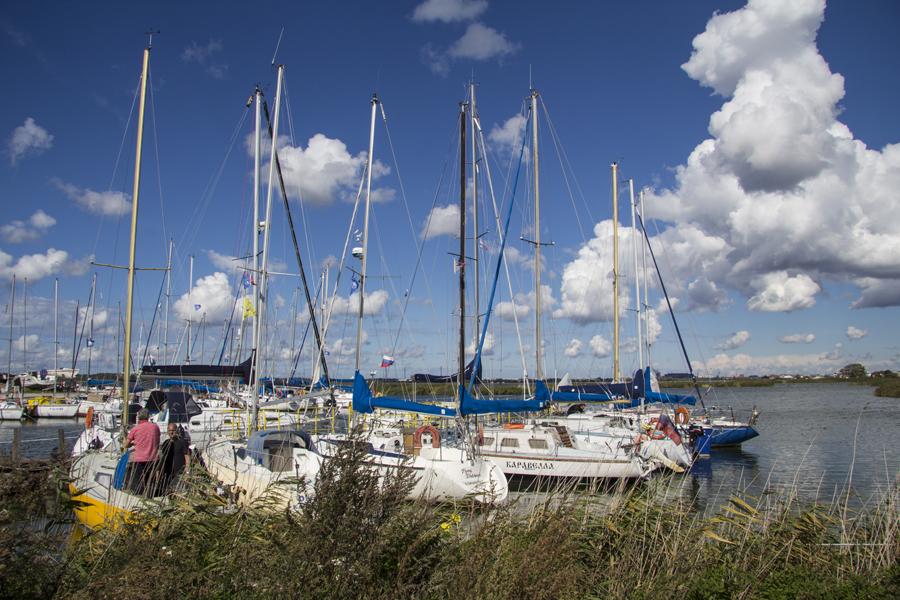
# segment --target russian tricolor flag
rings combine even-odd
[[[383,355],[381,364],[381,368],[387,368],[394,364],[394,358],[390,356],[387,355]]]

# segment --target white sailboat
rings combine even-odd
[[[478,429],[478,438],[481,454],[495,461],[507,475],[532,475],[544,477],[634,479],[645,477],[658,466],[658,462],[648,460],[634,449],[635,432],[607,430],[600,439],[577,434],[564,422],[547,423],[543,417],[520,423],[486,425]],[[539,163],[538,140],[538,91],[532,88],[530,96],[535,227],[533,244],[535,253],[535,397],[550,400],[550,394],[543,382],[541,319],[541,252]]]
[[[278,163],[277,150],[278,129],[284,69],[283,65],[278,65],[274,115],[271,128],[271,147],[263,238],[262,263],[253,316],[253,341],[250,383],[252,396],[250,410],[250,436],[246,439],[235,439],[231,436],[220,436],[210,442],[201,453],[208,471],[227,488],[240,503],[263,501],[273,508],[298,508],[310,497],[321,466],[322,457],[316,452],[311,438],[306,433],[290,429],[280,430],[259,430],[259,353],[262,330],[261,324],[266,304],[259,301],[259,295],[267,296],[269,251],[275,170]],[[255,147],[253,259],[255,267],[260,223],[258,209],[262,92],[257,88],[254,98],[255,106]]]
[[[367,463],[383,477],[398,469],[412,470],[414,484],[409,495],[411,499],[423,499],[431,501],[470,499],[485,504],[505,502],[508,494],[507,480],[500,469],[493,463],[478,455],[477,449],[465,444],[460,447],[451,447],[442,442],[439,430],[430,424],[411,430],[396,426],[384,427],[373,418],[362,433],[362,441],[368,445]],[[371,202],[371,184],[376,111],[379,101],[375,95],[371,102],[371,114],[369,148],[366,171],[366,199],[361,248],[352,252],[361,259],[354,387],[352,405],[356,418],[382,409],[453,417],[457,410],[396,398],[374,397],[360,371],[360,359],[367,264],[369,217]],[[461,138],[461,245],[465,245],[465,150],[466,112],[464,104],[460,116]],[[317,437],[319,449],[326,455],[333,455],[341,445],[353,439],[343,434],[329,434]],[[464,309],[461,313],[461,344],[464,336]],[[465,368],[461,358],[459,374],[462,379]],[[460,285],[464,286],[464,273],[460,269]],[[460,296],[464,299],[464,287]]]

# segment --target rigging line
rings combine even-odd
[[[562,144],[557,131],[550,117],[544,97],[542,95],[539,101],[544,105],[545,113],[553,137],[560,140],[559,146],[562,157],[568,170],[571,174],[574,182],[575,188],[585,208],[588,217],[593,224],[594,218],[590,206],[587,202],[584,192],[579,182],[565,148]]]
[[[323,339],[327,339],[329,329],[336,299],[339,293],[341,280],[347,256],[347,252],[357,216],[362,192],[366,179],[367,171],[367,167],[364,166],[359,185],[351,217],[346,234],[333,292],[329,300],[326,301],[328,307],[326,311],[325,320],[323,326]],[[346,331],[346,317],[344,320],[344,328],[341,338]],[[328,298],[328,290],[325,290],[325,298]],[[320,347],[318,351],[323,353],[324,349]]]
[[[147,365],[147,356],[149,351],[149,347],[154,327],[157,321],[157,316],[160,311],[162,294],[165,287],[165,276],[162,277],[155,308],[148,332],[143,354],[141,361],[141,366]],[[140,378],[140,373],[137,373],[138,381]]]
[[[307,323],[305,329],[300,345],[296,352],[296,354],[292,361],[292,367],[288,378],[289,382],[295,375],[308,335],[311,325],[311,320],[307,318]],[[317,286],[314,300],[317,304],[321,293],[323,296],[323,287],[320,282]],[[311,387],[314,382],[311,379]]]
[[[526,125],[519,156],[519,161],[512,187],[501,243],[498,255],[483,325],[472,366],[472,371],[468,385],[468,393],[472,394],[481,362],[483,349],[493,307],[493,303],[499,277],[501,263],[505,262],[503,257],[510,222],[515,202],[514,202],[521,170],[521,165],[528,136],[530,118],[528,119]]]
[[[513,293],[509,267],[505,259],[503,262],[505,272],[511,301],[513,305],[513,317],[519,349],[519,352],[522,365],[522,373],[527,375],[527,366],[517,311],[515,309],[515,298]],[[491,198],[498,233],[502,244],[506,237],[501,232],[500,212],[497,205],[490,169],[489,160],[485,160],[486,177]],[[490,156],[487,151],[487,147],[484,138],[483,130],[479,122],[478,126],[480,139],[482,147],[482,156],[486,158]],[[523,101],[519,114],[525,113],[525,102]],[[511,168],[512,153],[510,159],[510,166]],[[527,128],[527,122],[524,127]]]
[[[318,264],[312,245],[311,241],[305,208],[306,208],[302,192],[299,185],[297,185],[297,194],[303,232],[307,255],[311,264]],[[289,93],[286,73],[283,77],[283,91],[285,95],[285,105],[290,135],[291,143],[293,147],[297,147]]]
[[[320,361],[326,381],[331,381],[326,360],[324,354],[321,350],[323,344],[321,335],[315,314],[315,308],[312,301],[297,238],[279,158],[276,149],[273,158],[278,175],[279,185],[295,254],[299,273],[301,277],[308,309],[313,326],[313,330],[316,342],[320,350]],[[272,136],[270,117],[267,102],[263,101],[263,107],[267,125],[270,130],[270,140]],[[333,388],[329,384],[330,396],[334,400]],[[271,226],[267,222],[267,227]]]
[[[91,285],[88,302],[85,306],[85,316],[81,324],[81,329],[78,336],[77,348],[73,362],[77,364],[78,358],[79,357],[86,324],[88,321],[88,311],[93,299],[95,292],[95,285]],[[91,319],[94,317],[91,314]]]
[[[644,225],[643,220],[640,215],[636,215],[641,227],[646,244],[656,270],[659,282],[668,306],[670,315],[686,362],[698,397],[705,412],[706,409],[702,395],[687,352],[680,331],[662,276],[652,247],[648,233]]]
[[[155,97],[153,91],[152,76],[148,67],[148,85],[150,92],[150,101],[152,126],[156,164],[156,171],[160,205],[160,213],[162,232],[163,234],[161,239],[163,243],[164,252],[167,252],[168,238],[166,227],[164,195],[161,180],[161,168],[159,154],[159,147],[158,132],[155,109]]]
[[[418,247],[415,266],[413,270],[408,288],[410,291],[404,301],[404,305],[401,314],[401,318],[394,341],[391,347],[393,353],[396,349],[401,331],[412,293],[413,286],[415,282],[416,275],[421,265],[424,249],[424,245],[428,238],[427,234],[430,229],[434,210],[441,193],[450,163],[450,150],[454,141],[456,130],[455,122],[448,140],[448,152],[445,156],[445,161],[442,167],[441,174],[433,196],[432,204],[422,231],[426,234],[421,237]],[[431,307],[434,319],[437,319],[436,309],[432,302]],[[390,136],[388,131],[388,137],[393,157],[393,146],[390,140]],[[431,294],[430,288],[428,288],[426,293]],[[426,277],[426,288],[428,286]]]
[[[205,213],[226,166],[228,160],[238,138],[249,111],[242,109],[240,117],[231,135],[227,149],[217,169],[211,177],[200,195],[195,208],[184,227],[183,245],[187,248],[191,247],[195,239],[200,226],[201,215]]]
[[[696,332],[697,328],[695,325],[690,312],[685,311],[685,317],[688,321],[690,325],[690,332],[695,346],[694,350],[699,354],[705,370],[706,360],[705,354],[703,351],[703,346],[699,343],[699,338]],[[670,273],[674,274],[676,272],[669,258],[668,253],[664,253],[662,260]],[[657,220],[653,218],[653,225],[658,239],[661,234]]]
[[[586,241],[584,229],[575,201],[568,175],[560,150],[561,143],[552,124],[546,104],[541,97],[539,100],[544,111],[544,115],[547,122],[551,140],[552,140],[557,154],[566,188],[570,199],[582,239],[582,241]]]
[[[415,226],[412,219],[404,184],[400,171],[399,165],[385,113],[383,103],[380,106],[385,132],[392,158],[393,163],[401,192],[401,197],[406,214],[412,238],[414,241],[416,238]],[[417,260],[407,288],[408,292],[401,312],[397,335],[391,348],[393,353],[396,348],[397,341],[400,331],[404,324],[407,306],[421,262],[421,254],[423,249],[424,239],[419,242],[417,253]],[[424,282],[427,296],[432,298],[432,293],[430,283],[426,272],[422,272]]]

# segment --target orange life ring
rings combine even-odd
[[[690,418],[690,412],[686,407],[680,406],[675,409],[674,422],[677,425],[688,425]]]
[[[505,429],[524,429],[524,426],[525,427],[523,423],[508,423],[503,425],[504,430]]]
[[[427,432],[431,434],[431,444],[433,448],[440,448],[440,434],[438,429],[431,425],[424,425],[415,430],[414,437],[414,448],[422,448],[422,435]]]
[[[85,417],[85,426],[88,430],[92,427],[94,418],[94,407],[92,406],[88,408]]]

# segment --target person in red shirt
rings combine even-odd
[[[148,479],[151,473],[158,454],[161,433],[159,428],[156,424],[149,421],[149,413],[147,409],[141,409],[137,416],[138,424],[129,431],[125,445],[125,449],[135,447],[129,460],[129,466],[131,471],[129,489],[135,493],[141,494],[148,489]]]

